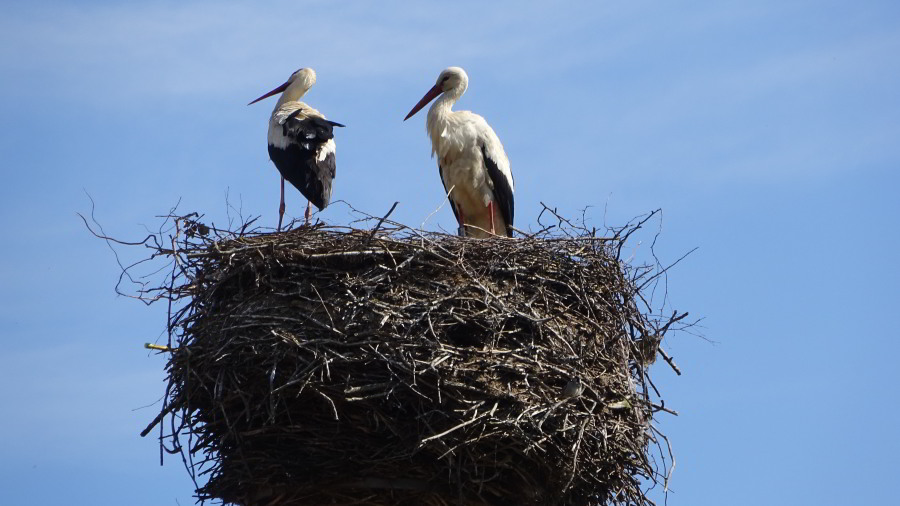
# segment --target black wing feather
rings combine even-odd
[[[483,158],[487,171],[492,183],[494,196],[506,224],[507,228],[507,236],[512,237],[513,233],[514,205],[514,197],[513,190],[509,182],[500,170],[495,161],[488,156],[484,144],[482,144],[482,152]]]
[[[317,154],[326,142],[334,137],[333,127],[343,127],[344,125],[315,116],[297,118],[302,110],[298,109],[289,115],[282,125],[282,134],[291,141],[286,148],[279,148],[269,145],[270,157],[283,177],[295,187],[320,210],[325,208],[330,201],[333,180],[336,176],[336,166],[334,153],[330,153],[322,160],[317,160]]]

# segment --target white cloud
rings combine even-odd
[[[163,103],[183,108],[182,115],[212,116],[203,104],[233,104],[237,95],[244,103],[273,87],[299,65],[317,68],[321,84],[315,98],[330,115],[357,125],[378,124],[385,109],[401,117],[441,67],[455,63],[471,69],[473,92],[461,106],[483,113],[503,137],[518,171],[560,163],[593,173],[592,161],[607,155],[628,179],[669,174],[679,160],[678,177],[708,180],[754,174],[779,176],[834,171],[847,166],[854,146],[869,144],[885,159],[897,154],[871,130],[895,131],[898,124],[870,102],[859,108],[866,114],[854,123],[824,109],[847,102],[846,92],[880,82],[896,82],[900,36],[875,29],[816,33],[817,40],[799,39],[784,31],[792,19],[808,19],[801,7],[749,6],[735,2],[687,9],[644,2],[624,4],[524,4],[364,2],[330,3],[278,2],[261,5],[207,1],[196,3],[150,3],[76,6],[60,5],[38,11],[11,12],[0,21],[0,72],[19,79],[0,85],[11,100],[50,95],[96,109],[125,107],[152,115],[146,104]],[[827,160],[822,154],[832,138],[848,147]],[[549,147],[545,137],[563,134],[566,145]],[[822,89],[823,96],[803,106],[796,105]],[[821,118],[806,116],[814,108],[822,109]],[[725,37],[735,48],[716,47]],[[821,161],[829,168],[803,169]],[[809,134],[812,122],[819,128],[817,136]],[[359,104],[374,99],[388,103]],[[778,135],[793,137],[784,143]]]
[[[403,69],[420,68],[433,73],[457,60],[504,62],[508,56],[537,52],[547,39],[567,29],[547,17],[563,18],[567,12],[544,6],[525,6],[515,9],[490,8],[482,4],[462,5],[357,2],[351,10],[331,3],[304,4],[293,2],[254,4],[228,2],[172,4],[146,3],[99,5],[62,5],[26,12],[12,12],[0,22],[0,60],[5,71],[22,77],[23,82],[46,89],[65,89],[80,97],[93,94],[135,99],[149,95],[229,93],[259,87],[261,77],[272,76],[277,82],[299,66],[312,66],[323,75],[363,79],[388,76]],[[520,36],[509,37],[516,30]]]

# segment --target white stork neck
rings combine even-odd
[[[304,86],[300,82],[295,82],[290,85],[281,95],[275,106],[275,110],[279,109],[284,103],[295,101],[299,101],[305,94],[309,88]]]
[[[445,139],[447,128],[453,114],[452,107],[460,96],[444,92],[431,106],[428,113],[426,123],[426,131],[431,139],[432,143],[432,155],[436,155],[443,157],[450,145]]]
[[[428,116],[431,121],[443,119],[447,117],[452,111],[452,107],[465,91],[465,88],[454,88],[441,94],[433,104],[429,110]]]

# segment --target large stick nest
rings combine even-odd
[[[281,233],[216,230],[188,217],[174,217],[175,229],[165,246],[154,240],[156,253],[177,259],[169,281],[162,287],[144,287],[139,293],[171,301],[168,383],[163,409],[144,434],[159,422],[162,448],[182,455],[191,474],[199,480],[197,497],[244,505],[285,504],[534,505],[652,504],[644,492],[666,474],[667,442],[650,422],[663,407],[647,374],[663,334],[684,315],[652,316],[639,291],[660,269],[632,268],[618,258],[624,241],[643,221],[603,238],[583,228],[564,227],[519,239],[475,240],[378,223],[377,231],[327,226],[302,227]]]

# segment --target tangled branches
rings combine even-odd
[[[655,413],[667,410],[647,374],[663,336],[687,315],[653,316],[638,290],[660,274],[660,269],[630,267],[619,259],[624,240],[645,222],[632,223],[605,238],[554,215],[555,225],[522,239],[476,240],[414,230],[382,219],[374,230],[318,225],[272,235],[244,226],[225,231],[203,224],[193,215],[174,217],[175,233],[142,242],[156,255],[174,259],[173,270],[164,284],[139,286],[138,298],[170,302],[170,343],[156,347],[168,353],[168,384],[163,409],[143,434],[159,425],[161,446],[170,453],[181,453],[192,476],[207,478],[197,489],[198,498],[248,505],[279,504],[573,505],[652,504],[642,489],[666,478],[667,443],[652,423]]]

